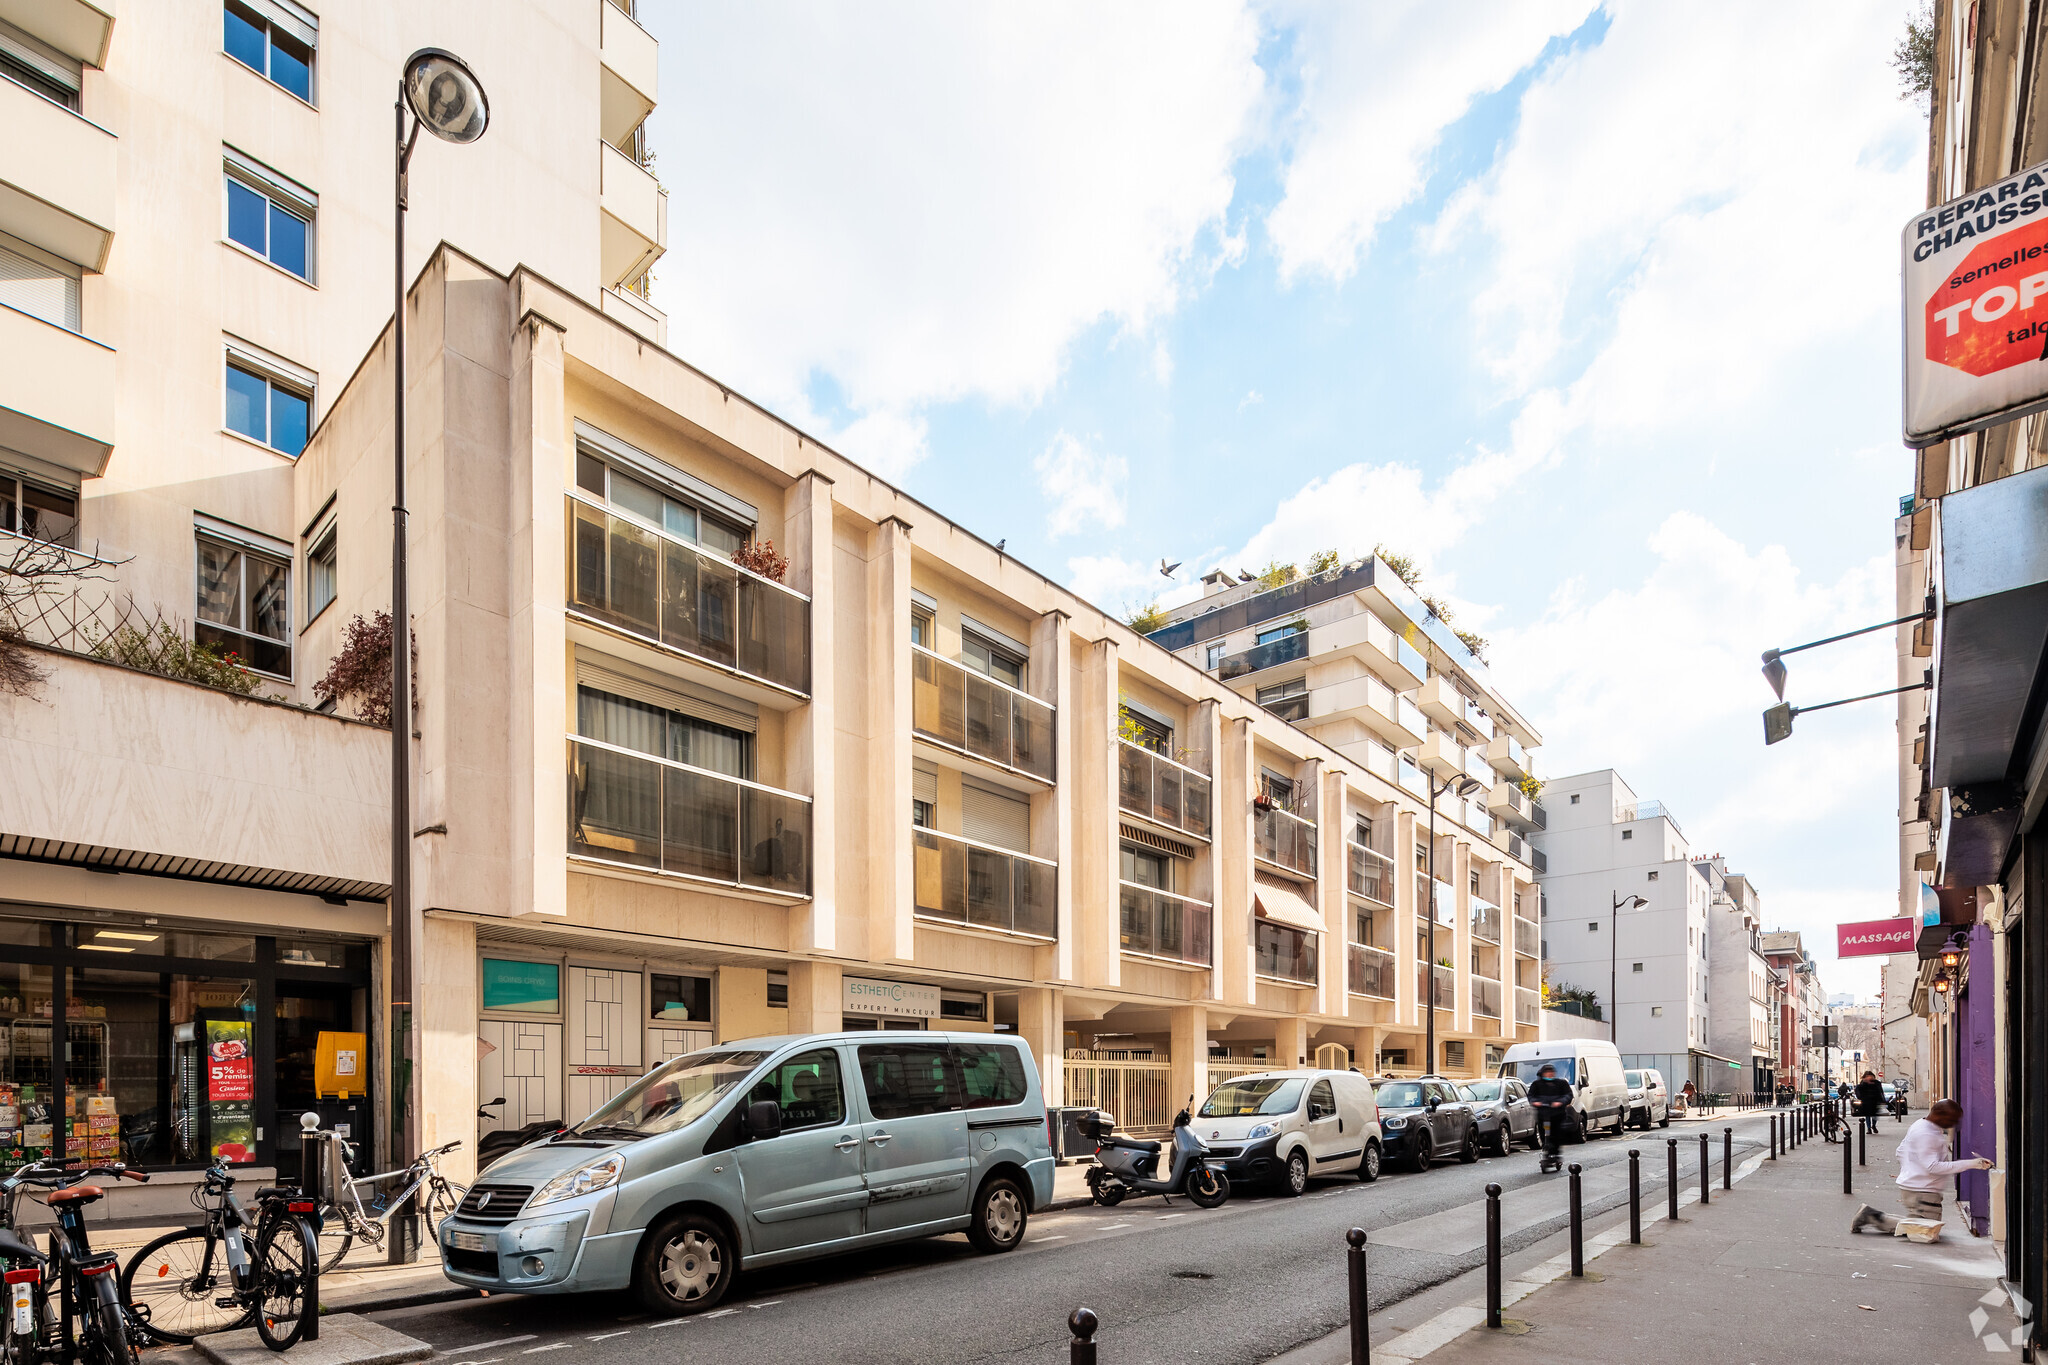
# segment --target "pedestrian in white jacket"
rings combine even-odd
[[[1927,1117],[1912,1124],[1897,1150],[1900,1169],[1896,1182],[1908,1217],[1939,1223],[1943,1217],[1943,1191],[1948,1178],[1961,1171],[1987,1169],[1994,1164],[1986,1158],[1950,1159],[1950,1134],[1961,1118],[1961,1107],[1953,1100],[1943,1099],[1934,1103]],[[1870,1226],[1888,1235],[1896,1232],[1898,1221],[1866,1204],[1860,1207],[1849,1230],[1855,1234]]]

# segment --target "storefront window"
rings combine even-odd
[[[5,1081],[0,1081],[0,1134],[9,1161],[15,1164],[49,1154],[53,1136],[50,1048],[51,968],[0,963],[0,1018],[5,1020],[0,1043],[5,1049],[0,1066]],[[46,944],[50,927],[7,921],[4,928],[16,935],[38,932]]]
[[[711,981],[705,977],[654,973],[649,976],[651,1016],[656,1020],[709,1022],[711,1015]]]
[[[482,1007],[486,1010],[501,1010],[531,1013],[554,1014],[560,1011],[560,967],[557,963],[484,958],[482,962]]]

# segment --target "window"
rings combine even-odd
[[[1319,1080],[1311,1087],[1307,1103],[1307,1119],[1312,1122],[1336,1116],[1337,1110],[1332,1083],[1327,1080]]]
[[[81,331],[80,268],[18,239],[0,236],[0,304],[77,333]]]
[[[739,779],[751,778],[751,736],[742,731],[645,702],[612,694],[581,684],[577,690],[577,733],[583,737],[658,756]]]
[[[337,596],[337,528],[331,524],[314,542],[307,552],[307,618],[309,622],[320,614]]]
[[[198,587],[194,637],[197,642],[238,658],[248,669],[288,679],[291,673],[289,594],[290,563],[286,554],[231,539],[225,535],[202,530],[197,533]]]
[[[1373,846],[1373,823],[1369,817],[1356,816],[1354,827],[1354,841],[1361,845],[1369,848]]]
[[[1257,704],[1283,719],[1294,721],[1305,719],[1308,715],[1306,678],[1302,677],[1274,685],[1257,689],[1255,699]]]
[[[76,112],[80,110],[81,64],[18,32],[0,27],[0,75],[44,98]]]
[[[1414,854],[1415,860],[1415,867],[1417,871],[1427,871],[1429,866],[1429,852],[1427,844],[1419,842],[1415,846]]]
[[[1173,888],[1173,858],[1130,843],[1120,845],[1120,876],[1123,881],[1170,892]]]
[[[231,149],[227,152],[224,179],[225,236],[232,242],[294,275],[311,282],[312,226],[318,199],[311,191]]]
[[[913,644],[928,649],[934,648],[935,632],[933,613],[913,607],[912,611],[911,628],[911,639]]]
[[[1258,631],[1256,635],[1256,643],[1262,645],[1275,641],[1285,639],[1301,633],[1304,628],[1299,622],[1291,622],[1280,626]]]
[[[289,379],[241,353],[231,349],[225,367],[225,427],[293,458],[302,453],[308,436],[311,405],[311,386],[301,387],[297,379]]]
[[[652,973],[649,978],[651,1018],[658,1021],[709,1021],[711,1017],[711,982],[709,978],[689,975]]]
[[[961,662],[972,669],[1020,690],[1024,688],[1026,660],[1014,650],[963,628]]]
[[[1580,794],[1572,794],[1570,797],[1570,803],[1575,805],[1580,803]]]
[[[914,827],[927,829],[934,828],[935,811],[933,802],[919,799],[912,799],[912,823]]]
[[[941,993],[940,1008],[940,1018],[951,1020],[985,1021],[987,1017],[987,996],[979,992],[946,991]]]
[[[225,0],[224,9],[223,52],[304,101],[312,102],[312,64],[317,35],[317,20],[296,5],[279,0]]]
[[[1645,964],[1641,962],[1632,963],[1632,972],[1638,974],[1644,973],[1645,968]]]
[[[1659,871],[1653,870],[1648,872],[1647,877],[1648,881],[1657,881],[1659,878]]]
[[[1171,726],[1126,706],[1119,706],[1120,737],[1157,754],[1170,756],[1173,751],[1173,730]]]
[[[766,977],[766,1004],[772,1008],[788,1008],[788,976],[786,971],[769,971]]]
[[[957,1089],[948,1074],[946,1045],[934,1044],[877,1044],[858,1047],[859,1066],[871,1113],[876,1120],[887,1121],[958,1110],[963,1107]]]
[[[75,493],[33,483],[0,468],[0,530],[28,539],[77,548],[78,499]]]
[[[1593,921],[1588,923],[1588,932],[1598,932],[1600,927],[1597,921]]]
[[[1632,839],[1633,830],[1625,828],[1621,834],[1621,838],[1625,841]]]
[[[1262,794],[1278,809],[1291,811],[1294,797],[1294,781],[1270,770],[1262,768],[1260,780]]]
[[[702,501],[685,498],[678,490],[656,487],[653,483],[606,462],[586,450],[579,450],[577,461],[577,486],[616,509],[661,529],[672,536],[698,545],[726,559],[743,547],[751,537],[752,526],[713,510],[708,498]]]
[[[1013,1106],[1024,1103],[1028,1096],[1028,1083],[1018,1050],[1001,1044],[955,1044],[952,1050],[960,1069],[965,1107],[969,1109]]]
[[[784,1132],[842,1123],[846,1115],[845,1097],[837,1053],[831,1049],[819,1049],[790,1057],[765,1074],[748,1093],[747,1103],[775,1100],[782,1110]]]
[[[1225,645],[1221,642],[1214,642],[1206,645],[1205,660],[1205,669],[1212,672],[1219,669],[1225,652]]]

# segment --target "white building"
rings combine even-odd
[[[1773,968],[1763,951],[1763,925],[1760,896],[1749,877],[1726,871],[1725,860],[1718,853],[1694,864],[1708,892],[1712,966],[1708,978],[1713,1027],[1708,1033],[1708,1049],[1722,1062],[1718,1084],[1701,1088],[1766,1093],[1776,1088],[1777,1070],[1772,1034]]]

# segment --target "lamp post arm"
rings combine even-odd
[[[1792,653],[1802,651],[1906,623],[1929,619],[1935,615],[1931,605],[1921,611],[1884,622],[1794,646],[1767,650],[1763,652],[1762,659],[1766,663]]]
[[[1931,681],[1923,679],[1923,681],[1905,686],[1870,693],[1820,704],[1793,707],[1792,711],[1794,715],[1830,708],[1855,702],[1919,690],[1928,690],[1931,686]]]

